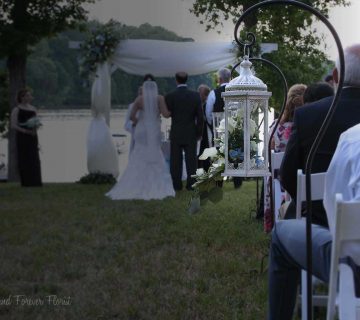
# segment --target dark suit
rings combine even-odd
[[[183,159],[182,152],[185,151],[185,159],[187,174],[187,183],[186,187],[190,189],[192,184],[196,181],[190,176],[195,174],[197,167],[197,157],[196,152],[197,144],[197,140],[201,138],[204,122],[200,97],[198,92],[188,90],[186,86],[179,86],[176,90],[166,95],[165,100],[171,115],[172,121],[170,135],[171,150],[170,151],[170,170],[173,182],[174,190],[182,190],[182,167]]]
[[[280,171],[282,185],[289,193],[293,200],[286,214],[286,218],[294,218],[295,214],[297,169],[305,170],[306,162],[310,149],[321,126],[330,107],[333,97],[328,97],[300,108],[295,111],[294,120],[294,124],[290,138],[287,145]],[[360,123],[360,89],[347,87],[343,89],[339,103],[323,139],[314,158],[312,169],[312,173],[327,171],[330,162],[335,151],[340,134],[349,128]],[[313,223],[326,226],[328,225],[325,211],[321,201],[313,201]]]

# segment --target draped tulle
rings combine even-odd
[[[123,174],[117,183],[106,195],[114,200],[127,199],[141,199],[145,200],[156,199],[162,199],[168,196],[174,196],[175,194],[173,187],[168,165],[161,150],[161,141],[160,118],[157,100],[157,89],[155,81],[150,83],[145,82],[143,88],[144,108],[138,112],[138,122],[135,128],[134,135],[134,148],[129,157],[129,163]]]
[[[96,173],[98,172],[111,174],[116,178],[119,174],[118,156],[116,150],[109,128],[106,123],[104,117],[100,116],[92,119],[89,128],[87,139],[87,161],[88,169],[90,173]]]

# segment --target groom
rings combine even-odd
[[[185,159],[187,174],[187,181],[186,186],[187,190],[192,190],[192,184],[196,181],[190,176],[196,174],[197,164],[197,140],[201,140],[204,120],[199,93],[188,89],[186,84],[188,76],[186,72],[177,72],[175,76],[177,86],[176,90],[166,95],[165,100],[172,117],[172,121],[170,135],[170,170],[174,188],[177,191],[182,189],[182,175],[183,151],[185,154]]]

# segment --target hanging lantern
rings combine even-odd
[[[221,122],[224,118],[224,112],[214,112],[212,113],[213,123],[213,133],[214,147],[219,148],[220,146],[221,135],[223,135],[225,131],[225,127],[223,128],[220,126]]]
[[[252,64],[249,60],[248,56],[245,56],[240,66],[240,72],[239,76],[230,81],[222,95],[225,105],[224,109],[225,113],[225,134],[224,138],[225,146],[225,167],[224,176],[253,177],[257,177],[270,175],[268,167],[268,101],[271,95],[267,90],[267,86],[259,78],[255,77],[251,69]]]

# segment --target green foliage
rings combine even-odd
[[[241,32],[241,39],[245,39],[245,32],[253,32],[257,38],[257,43],[277,43],[279,48],[276,52],[263,54],[263,57],[273,62],[283,71],[289,86],[298,83],[308,84],[319,81],[329,71],[331,64],[325,53],[320,50],[320,46],[324,45],[326,50],[326,42],[321,34],[319,34],[313,25],[316,17],[310,13],[293,6],[275,5],[264,7],[249,15],[244,21],[245,26]],[[233,19],[234,23],[244,11],[260,1],[254,0],[234,0],[230,1],[214,0],[196,0],[191,11],[198,17],[202,17],[201,23],[206,25],[206,29],[216,28],[221,29],[221,20]],[[256,73],[267,85],[273,96],[270,101],[270,105],[276,109],[280,110],[284,94],[280,76],[272,69],[267,66],[261,67],[255,65]],[[350,4],[347,0],[308,0],[303,2],[311,5],[327,15],[331,7]],[[259,49],[254,50],[253,56],[259,55]],[[239,56],[244,52],[240,47]]]
[[[87,19],[87,12],[84,5],[95,2],[92,0],[67,0],[63,1],[49,0],[30,0],[26,1],[20,0],[1,0],[0,3],[0,57],[8,57],[11,55],[16,55],[27,56],[31,50],[31,48],[44,38],[53,36],[66,29],[76,26],[79,22]]]
[[[109,22],[104,24],[100,24],[94,29],[92,29],[90,34],[85,41],[81,44],[82,58],[81,57],[80,73],[85,77],[94,76],[98,65],[107,61],[115,52],[117,46],[120,42],[120,40],[125,39],[126,35],[121,27],[121,23],[111,20]]]
[[[79,183],[84,184],[115,184],[116,182],[116,180],[113,175],[109,174],[102,173],[98,172],[99,173],[90,173],[80,178],[81,179],[77,182]]]

